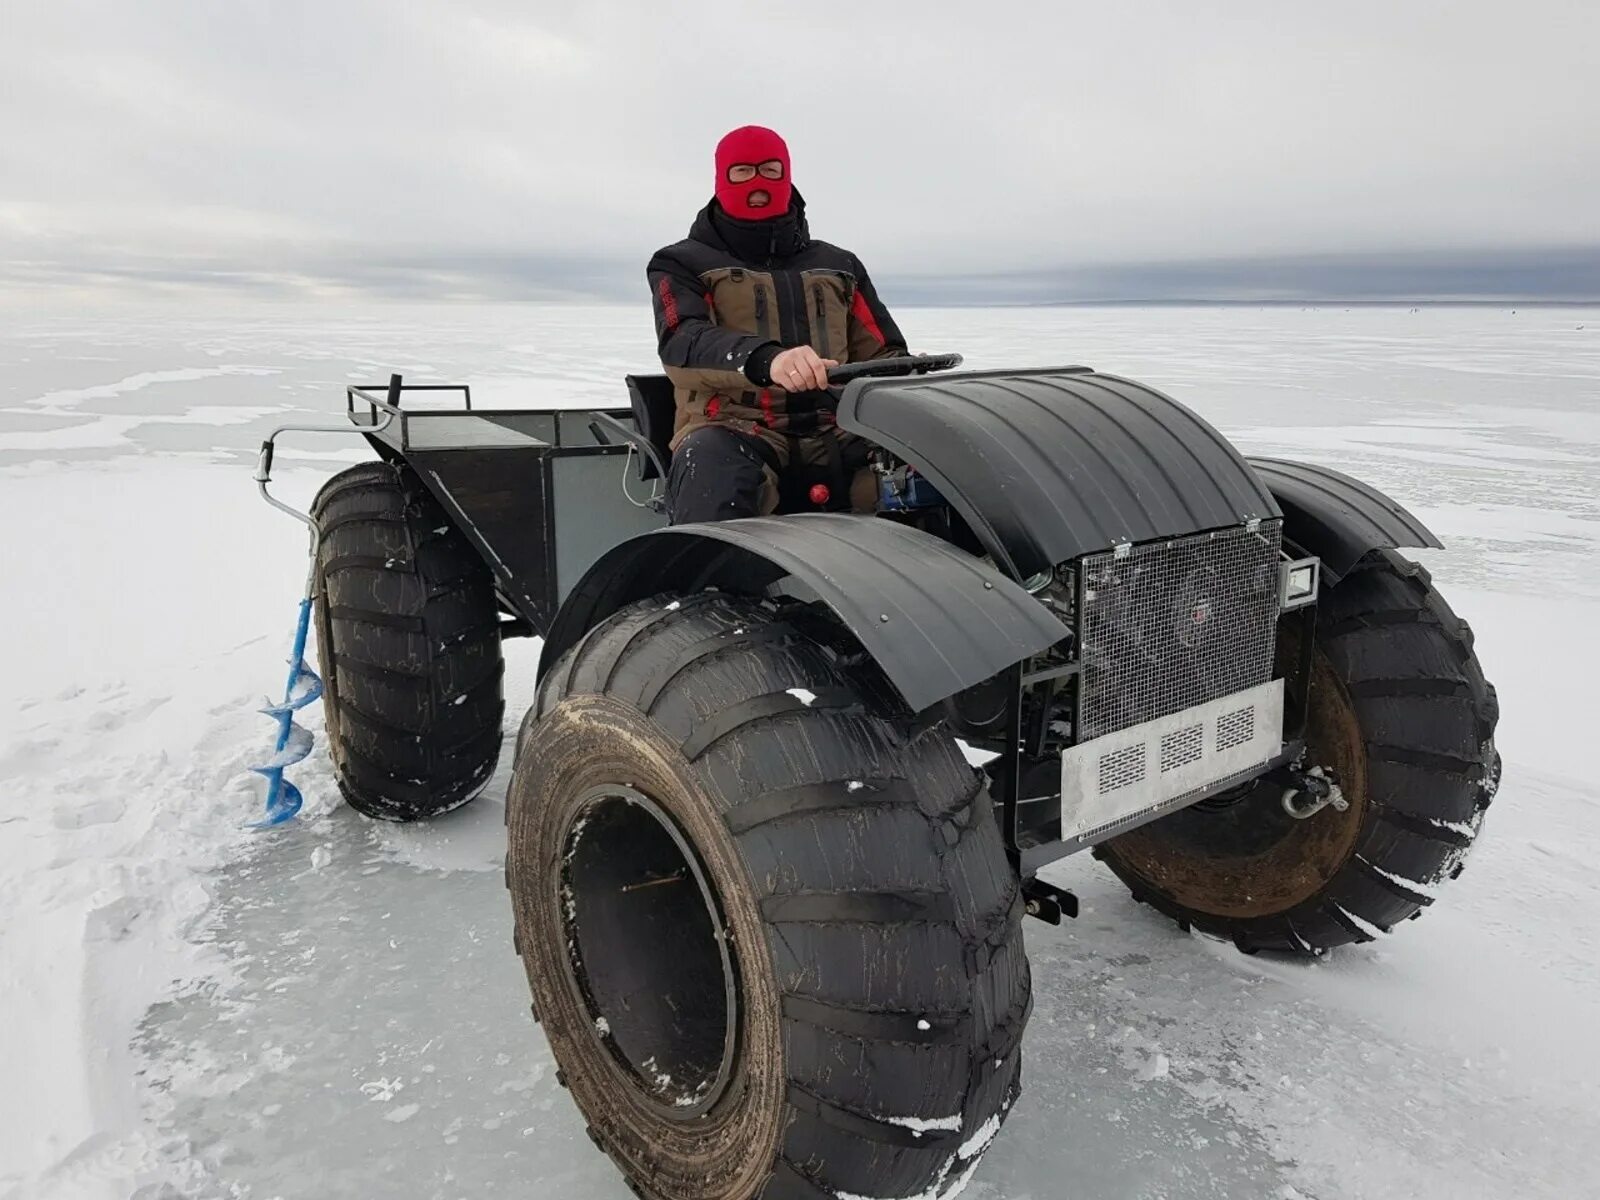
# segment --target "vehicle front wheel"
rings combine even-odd
[[[1283,786],[1264,779],[1236,793],[1190,807],[1103,844],[1095,852],[1141,899],[1185,926],[1230,939],[1242,949],[1317,953],[1342,944],[1375,940],[1434,901],[1438,888],[1459,874],[1499,782],[1499,758],[1492,743],[1498,704],[1473,651],[1470,629],[1446,605],[1424,569],[1390,550],[1372,552],[1322,597],[1317,617],[1305,761],[1336,780],[1346,808],[1326,807],[1300,820],[1285,810]]]
[[[874,672],[763,602],[709,594],[644,601],[602,623],[552,667],[522,731],[508,804],[509,870],[519,951],[550,1046],[597,1145],[612,1157],[636,1192],[653,1200],[815,1200],[823,1197],[944,1195],[974,1170],[1018,1092],[1021,1035],[1029,1010],[1029,978],[1020,929],[1023,904],[981,781],[944,728],[913,725]]]

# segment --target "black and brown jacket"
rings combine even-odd
[[[808,344],[822,357],[848,362],[908,353],[899,329],[877,296],[860,260],[844,249],[810,238],[801,197],[796,191],[787,214],[768,221],[745,221],[728,216],[715,199],[697,215],[688,238],[656,252],[646,269],[653,296],[660,357],[676,387],[677,413],[674,446],[691,430],[707,423],[725,423],[759,435],[783,454],[792,440],[832,432],[832,398],[826,393],[789,393],[768,385],[770,363],[781,349]]]

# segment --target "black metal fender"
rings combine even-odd
[[[1331,468],[1279,459],[1251,457],[1247,461],[1273,495],[1284,514],[1284,536],[1307,553],[1321,558],[1323,575],[1334,584],[1373,549],[1405,547],[1442,548],[1442,543],[1424,524],[1400,504],[1369,485]]]
[[[1078,366],[902,378],[866,378],[848,384],[838,408],[838,426],[886,448],[922,472],[961,515],[996,562],[1020,579],[1086,553],[1102,551],[1116,543],[1175,537],[1280,516],[1272,496],[1236,449],[1213,426],[1179,402],[1143,384]]]
[[[753,594],[785,594],[824,602],[876,661],[913,711],[920,711],[1058,642],[1070,631],[1042,604],[988,563],[915,528],[884,519],[846,514],[799,514],[667,527],[624,541],[599,559],[570,593],[551,626],[541,655],[540,678],[584,633],[627,604],[666,592],[693,593],[711,588]]]

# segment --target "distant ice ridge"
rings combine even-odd
[[[225,365],[220,367],[190,368],[136,373],[110,383],[48,392],[21,406],[3,411],[29,411],[40,414],[63,414],[71,411],[72,407],[89,400],[110,398],[161,384],[190,382],[230,376],[268,376],[280,374],[282,368]]]

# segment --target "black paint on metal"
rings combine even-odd
[[[547,628],[555,612],[554,520],[550,496],[549,457],[522,449],[480,450],[411,451],[406,459],[493,572],[500,595],[510,603],[517,615],[538,631]]]
[[[1372,549],[1410,547],[1442,548],[1442,543],[1420,520],[1391,498],[1371,486],[1328,467],[1269,458],[1250,458],[1248,462],[1285,512],[1284,536],[1308,553],[1319,557],[1330,583],[1337,583]]]
[[[888,449],[918,468],[950,501],[997,561],[1018,580],[1051,566],[1122,541],[1139,542],[1221,528],[1280,514],[1271,494],[1222,434],[1188,408],[1146,385],[1077,367],[1034,370],[981,372],[925,378],[859,380],[846,388],[838,410],[838,425]]]
[[[1032,876],[1022,883],[1026,915],[1034,917],[1052,925],[1059,925],[1063,917],[1077,918],[1079,914],[1079,901],[1074,893]]]
[[[914,527],[872,517],[837,514],[802,514],[666,527],[622,543],[603,556],[573,590],[549,630],[541,661],[541,675],[587,630],[627,603],[665,592],[693,593],[713,587],[750,594],[781,593],[823,601],[877,662],[911,709],[918,712],[1053,645],[1069,632],[1044,606],[990,565]]]

